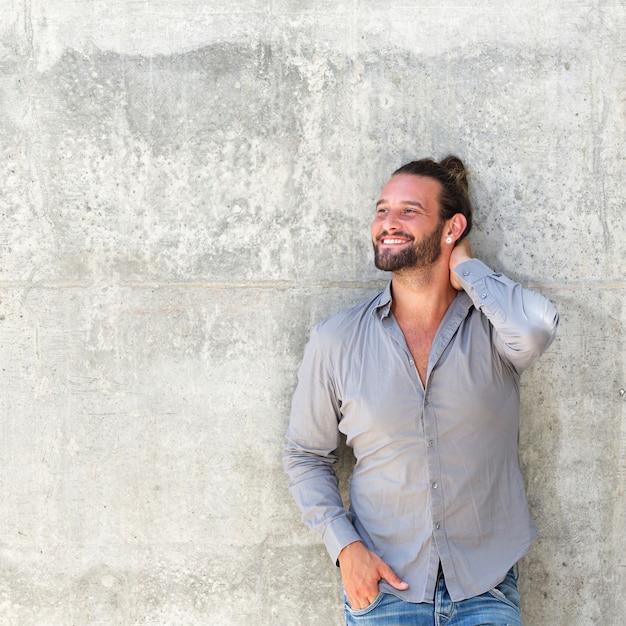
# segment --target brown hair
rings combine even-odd
[[[472,207],[470,203],[467,177],[468,172],[460,158],[450,154],[439,163],[429,158],[413,161],[402,166],[393,173],[393,175],[408,174],[432,178],[440,182],[441,190],[439,198],[440,206],[439,216],[442,221],[448,220],[459,212],[464,215],[467,221],[467,225],[459,240],[468,235],[472,226]]]

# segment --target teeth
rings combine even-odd
[[[400,244],[404,243],[404,240],[400,239],[389,239],[385,238],[384,240],[383,238],[383,243],[388,244]]]

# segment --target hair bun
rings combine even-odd
[[[455,180],[456,184],[468,191],[468,179],[467,181],[468,172],[460,158],[453,155],[449,155],[442,160],[440,164],[443,168],[447,170],[451,177]]]

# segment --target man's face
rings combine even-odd
[[[398,271],[403,269],[429,267],[438,261],[441,255],[441,241],[445,222],[439,218],[439,196],[442,185],[435,179],[407,174],[400,174],[392,177],[383,189],[376,207],[376,216],[372,224],[372,236],[376,268],[387,271]]]

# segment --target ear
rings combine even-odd
[[[451,237],[455,243],[461,236],[465,230],[467,225],[467,220],[465,216],[460,213],[456,213],[448,222],[445,231],[445,237]]]

